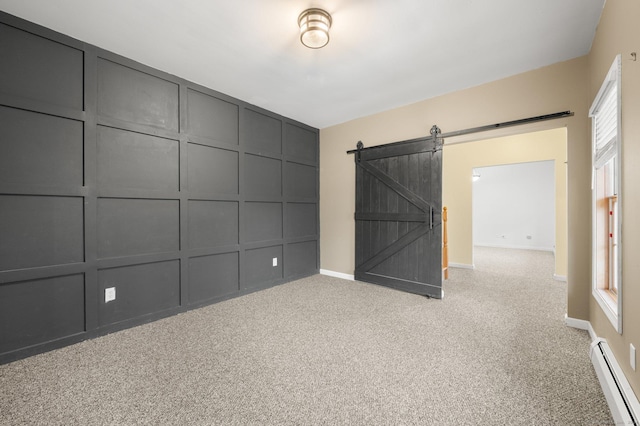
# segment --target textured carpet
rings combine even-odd
[[[565,326],[566,284],[552,280],[553,257],[550,253],[491,249],[476,249],[476,271],[453,269],[445,286],[445,300],[433,300],[369,284],[347,281],[319,275],[8,364],[0,367],[0,425],[42,424],[78,425],[208,425],[285,424],[310,425],[465,425],[605,425],[613,422],[588,356],[588,333]]]

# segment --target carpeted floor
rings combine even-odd
[[[0,367],[0,425],[40,424],[45,425],[245,425],[249,424],[342,425],[607,425],[613,422],[588,356],[589,334],[563,325],[566,306],[566,284],[552,280],[553,257],[550,253],[477,248],[476,271],[453,269],[445,286],[445,300],[433,300],[369,284],[347,281],[319,275],[36,356]]]

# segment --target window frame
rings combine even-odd
[[[621,132],[621,55],[617,55],[612,64],[598,93],[595,98],[588,114],[592,119],[592,145],[591,149],[592,159],[591,167],[592,173],[592,219],[592,234],[591,238],[592,252],[592,295],[595,299],[617,332],[622,334],[622,300],[623,296],[622,275],[622,222],[621,177],[622,155]],[[613,284],[609,283],[606,288],[602,288],[598,280],[598,232],[602,232],[602,229],[598,229],[597,193],[596,176],[599,169],[604,167],[610,160],[614,161],[614,175],[613,179],[614,187],[615,207],[613,220],[608,219],[609,227],[613,224],[612,236],[609,242],[615,244],[614,264],[612,265],[612,254],[609,250],[606,261],[608,265],[609,276],[613,276]],[[615,137],[613,150],[600,157],[611,157],[603,162],[598,156],[596,124],[600,110],[611,91],[616,89],[615,98],[616,106]],[[607,151],[606,147],[609,143],[601,144],[602,151]],[[610,289],[608,285],[614,285],[614,290]]]

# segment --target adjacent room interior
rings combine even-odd
[[[0,423],[149,424],[458,424],[463,423],[638,424],[640,373],[636,367],[636,349],[640,344],[640,267],[633,257],[640,249],[640,225],[633,219],[640,200],[637,190],[640,124],[639,3],[633,0],[499,1],[487,6],[465,1],[438,3],[409,0],[403,6],[331,1],[294,5],[288,1],[206,2],[64,2],[0,0],[0,393]],[[396,148],[370,171],[395,194],[374,196],[377,212],[359,211],[359,161],[374,147],[401,141],[416,144],[421,159],[403,158]],[[404,290],[438,281],[435,292],[387,289],[389,270],[402,277]],[[386,240],[365,240],[372,250],[363,257],[357,234],[363,229],[385,230]],[[442,206],[447,207],[448,280],[442,273]],[[414,230],[403,254],[393,243]],[[494,126],[491,130],[454,136],[457,130]],[[436,177],[424,198],[419,185]],[[430,275],[411,269],[430,264]],[[561,112],[551,120],[525,120]]]
[[[473,246],[536,250],[555,252],[555,183],[554,160],[500,165],[474,168],[473,177]]]

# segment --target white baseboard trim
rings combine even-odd
[[[567,282],[567,276],[560,275],[554,274],[553,277],[554,280],[563,282]]]
[[[459,263],[449,262],[448,267],[454,268],[469,269],[473,270],[475,269],[475,265],[471,264],[463,264]]]
[[[570,318],[565,314],[565,325],[588,331],[592,341],[589,354],[591,360],[614,420],[615,424],[626,425],[630,425],[637,424],[640,419],[640,404],[623,372],[605,339],[598,338],[593,329],[589,321]]]
[[[568,326],[579,329],[588,331],[591,339],[593,342],[597,337],[589,321],[572,318],[565,314],[565,324]]]
[[[343,279],[347,280],[354,281],[354,275],[346,274],[329,270],[324,269],[320,269],[319,272],[320,274],[329,276]]]
[[[527,250],[542,251],[555,253],[555,249],[552,247],[538,247],[524,246],[510,245],[488,244],[474,244],[474,247],[500,248],[506,249]]]

